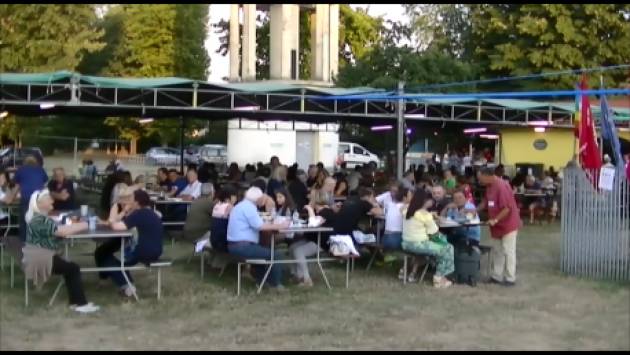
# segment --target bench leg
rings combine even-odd
[[[326,275],[322,265],[319,259],[318,260],[318,267],[326,284],[328,289],[331,289],[331,287],[328,279]],[[349,259],[347,262],[347,270],[348,268],[348,264],[350,261],[351,260],[355,260],[350,258]],[[347,274],[347,278],[349,277]]]
[[[29,302],[28,301],[28,290],[29,286],[28,284],[28,280],[25,276],[24,281],[25,279],[25,290],[24,295],[25,307],[28,307]]]
[[[14,289],[15,273],[14,260],[13,256],[11,256],[10,261],[10,288]]]
[[[4,242],[0,242],[0,271],[4,271]]]
[[[237,296],[240,296],[241,282],[241,268],[242,264],[240,263],[238,263],[237,266]]]
[[[408,260],[408,257],[405,253],[403,260],[403,284],[406,285],[407,281]]]
[[[366,268],[366,271],[369,271],[372,265],[375,260],[376,257],[379,252],[379,250],[377,249],[375,249],[374,254],[373,252],[370,260]]]
[[[427,259],[427,263],[426,263],[420,278],[420,282],[423,282],[424,280],[425,275],[428,269],[431,262],[428,260]]]
[[[202,250],[200,257],[200,274],[202,281],[204,277],[204,262],[205,254]]]
[[[60,290],[62,285],[64,282],[63,278],[58,284],[49,302],[48,306],[51,307],[55,300],[57,295]]]
[[[257,294],[261,294],[260,293],[268,277],[273,266],[273,264],[270,264],[258,288],[257,293]]]
[[[348,259],[346,263],[346,289],[350,288],[349,287],[349,283],[350,265],[350,259]]]
[[[157,300],[159,301],[161,297],[161,268],[158,268],[157,275]]]
[[[223,275],[228,265],[228,264],[229,263],[225,262],[222,267],[220,272],[218,276],[219,276],[220,279]]]

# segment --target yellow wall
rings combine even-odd
[[[618,133],[619,137],[624,139],[630,141],[630,132],[626,131],[619,131],[618,129]]]
[[[545,170],[552,166],[557,170],[565,166],[573,158],[574,140],[574,134],[572,129],[551,128],[547,128],[545,133],[535,133],[533,127],[526,128],[506,128],[500,129],[501,139],[501,163],[505,165],[512,166],[518,163],[543,163]],[[534,148],[533,144],[536,139],[544,139],[548,142],[545,150],[538,150]]]

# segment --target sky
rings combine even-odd
[[[205,43],[207,49],[211,59],[211,72],[208,81],[213,82],[221,82],[223,77],[229,76],[229,55],[223,56],[215,52],[219,47],[219,35],[215,33],[213,28],[209,26],[209,33]],[[368,12],[371,16],[382,16],[387,20],[407,22],[408,20],[402,4],[351,4],[350,6],[355,9],[359,7],[365,8],[369,5]],[[228,20],[230,11],[230,4],[212,4],[210,7],[210,26],[220,21],[221,19]]]

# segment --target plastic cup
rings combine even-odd
[[[88,205],[81,205],[80,208],[80,212],[82,217],[86,217],[88,214]]]

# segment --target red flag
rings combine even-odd
[[[595,126],[594,123],[589,100],[587,95],[582,95],[581,104],[579,139],[579,155],[581,166],[586,169],[599,169],[602,165],[596,138]],[[587,90],[586,77],[583,75],[581,86],[581,90]]]

